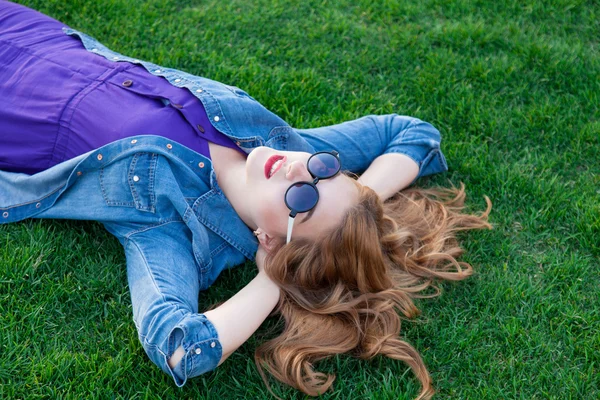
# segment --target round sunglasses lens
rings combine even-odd
[[[340,164],[338,159],[333,154],[327,153],[319,153],[314,155],[309,159],[308,164],[308,168],[316,178],[317,177],[321,179],[330,177],[336,174],[340,169]]]
[[[313,186],[306,183],[300,182],[291,186],[286,193],[285,198],[287,204],[289,208],[297,211],[298,212],[305,212],[311,209],[316,205],[318,198],[318,194]]]

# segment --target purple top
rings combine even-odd
[[[9,2],[0,2],[0,98],[4,99],[4,106],[0,107],[0,170],[32,174],[124,137],[147,134],[163,136],[182,144],[210,158],[207,140],[244,152],[229,138],[215,129],[208,119],[202,103],[186,89],[173,86],[166,79],[149,74],[143,66],[124,62],[114,63],[86,50],[78,39],[65,35],[62,31],[64,25],[37,12]]]

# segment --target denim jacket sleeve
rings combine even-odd
[[[394,114],[387,115],[370,115],[359,119],[321,128],[309,129],[296,129],[297,133],[305,139],[316,151],[327,150],[335,150],[339,151],[343,169],[357,173],[361,173],[366,170],[372,161],[379,156],[388,153],[399,153],[407,155],[419,165],[419,177],[447,171],[448,167],[445,158],[440,149],[441,137],[439,131],[430,124],[416,118]]]
[[[198,313],[198,296],[200,288],[199,275],[203,274],[195,260],[189,231],[183,221],[170,221],[156,226],[131,232],[127,237],[122,239],[126,253],[128,281],[131,295],[134,319],[140,340],[146,353],[153,362],[174,379],[177,386],[183,386],[188,379],[212,370],[216,368],[222,356],[222,348],[216,330],[210,321],[202,314]],[[168,364],[168,360],[180,345],[184,349],[185,355],[179,364],[172,370]],[[109,231],[115,228],[108,225]]]

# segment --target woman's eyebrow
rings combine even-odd
[[[312,216],[313,215],[316,208],[315,206],[314,208],[309,211],[308,213],[302,220],[299,224],[299,225],[309,220]]]

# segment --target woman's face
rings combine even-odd
[[[303,181],[313,182],[313,178],[307,169],[307,161],[312,154],[303,152],[278,151],[267,147],[258,147],[249,154],[246,163],[246,176],[248,199],[251,205],[252,218],[259,228],[270,236],[278,238],[285,242],[290,211],[285,202],[284,198],[286,191],[291,184]],[[358,190],[352,178],[339,174],[332,178],[320,180],[316,186],[319,192],[319,201],[313,210],[305,213],[300,213],[295,217],[292,239],[301,237],[308,238],[314,238],[323,231],[334,227],[341,222],[342,217],[349,208],[356,204],[358,197]],[[273,156],[282,156],[282,160],[277,163],[271,175],[271,169],[265,170],[266,163]]]

